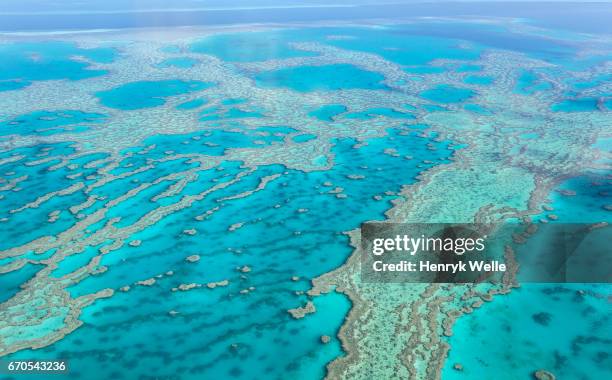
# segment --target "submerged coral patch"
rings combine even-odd
[[[194,66],[198,63],[198,60],[188,57],[176,57],[172,58],[169,58],[157,64],[157,67],[164,68],[171,67],[186,68],[190,68]]]

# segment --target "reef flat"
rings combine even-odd
[[[569,38],[525,24],[497,20],[451,22],[453,28],[500,29],[532,48],[524,51],[501,41],[480,41],[440,35],[450,24],[433,20],[410,24],[259,28],[216,30],[185,28],[162,37],[155,31],[65,35],[61,37],[4,35],[0,45],[0,282],[3,290],[0,311],[0,356],[11,358],[64,358],[71,361],[71,378],[173,376],[183,379],[216,378],[441,378],[456,320],[518,287],[512,273],[499,285],[364,284],[359,277],[359,224],[371,220],[406,222],[500,222],[511,219],[537,221],[559,187],[571,178],[596,177],[600,186],[610,186],[610,171],[610,40],[580,33]],[[589,198],[591,223],[610,221],[608,193]],[[585,294],[595,298],[610,293],[607,286]],[[439,32],[433,37],[414,31],[433,27]],[[568,206],[554,204],[562,222]]]

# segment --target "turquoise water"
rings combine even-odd
[[[0,81],[0,92],[3,91],[8,91],[20,89],[26,87],[31,84],[29,83],[31,82],[20,80],[16,80],[12,81]]]
[[[548,82],[542,80],[535,72],[526,70],[521,70],[520,75],[517,81],[515,88],[515,92],[522,94],[533,94],[534,92],[548,90],[552,88],[552,84]]]
[[[339,28],[333,32],[341,35],[345,34],[356,38],[331,41],[325,41],[330,44],[341,48],[377,54],[388,60],[402,65],[413,66],[423,66],[436,59],[474,60],[480,56],[481,48],[475,44],[467,48],[458,48],[459,40],[452,38],[441,38],[430,35],[415,35],[415,27],[400,25],[399,26],[382,28],[374,32],[370,29],[358,29]],[[421,69],[430,72],[431,69]],[[440,69],[433,69],[435,72]]]
[[[489,76],[470,75],[465,77],[464,82],[468,84],[487,85],[491,84],[493,81],[495,79]]]
[[[176,106],[177,109],[184,110],[190,110],[196,108],[198,108],[203,105],[207,103],[207,101],[203,99],[195,99],[180,104]]]
[[[480,105],[476,104],[466,104],[465,106],[464,104],[464,109],[482,115],[490,115],[494,114],[491,111],[484,107]]]
[[[323,121],[333,121],[335,117],[347,111],[347,107],[343,105],[339,104],[329,104],[331,105],[326,105],[319,108],[315,110],[310,112],[309,115],[317,118]]]
[[[415,116],[409,113],[401,112],[391,108],[374,108],[359,112],[355,112],[349,113],[344,115],[345,118],[354,119],[363,119],[365,120],[373,118],[377,116],[383,116],[391,118],[400,119],[414,120]]]
[[[0,228],[3,238],[0,242],[0,251],[17,244],[24,244],[34,239],[50,234],[58,234],[75,224],[76,218],[68,212],[63,212],[55,222],[51,224],[47,222],[50,213],[57,209],[64,210],[71,204],[84,201],[86,197],[83,193],[79,192],[68,195],[54,197],[45,203],[44,207],[29,208],[14,215],[10,211],[35,200],[41,195],[60,190],[67,186],[79,182],[91,183],[92,180],[75,179],[70,181],[66,176],[75,172],[66,166],[56,170],[50,170],[53,166],[58,164],[62,160],[52,158],[75,152],[70,143],[43,144],[33,147],[5,151],[7,157],[18,152],[20,159],[4,164],[0,167],[4,178],[13,179],[27,176],[16,189],[3,190],[1,215],[10,219],[1,224]],[[93,167],[84,171],[85,176],[91,175],[96,171]],[[44,158],[50,158],[50,161],[36,162]],[[22,227],[28,225],[27,230]]]
[[[423,91],[419,95],[424,98],[435,102],[442,103],[460,103],[465,101],[471,98],[475,94],[472,90],[464,88],[460,88],[449,85],[440,85],[431,89]]]
[[[552,105],[552,110],[558,112],[590,112],[598,110],[597,106],[598,102],[598,99],[592,98],[582,98],[580,99],[568,99]]]
[[[451,350],[443,372],[443,379],[477,379],[494,377],[498,379],[530,378],[537,369],[545,369],[553,373],[557,378],[580,379],[607,378],[612,368],[612,363],[609,352],[612,334],[612,317],[609,298],[611,288],[610,284],[523,284],[508,295],[500,296],[490,303],[486,303],[472,314],[461,317],[453,330],[455,334],[447,340],[451,345]],[[612,184],[604,172],[594,172],[565,181],[550,196],[552,211],[545,211],[534,219],[547,219],[546,215],[553,214],[558,216],[557,220],[548,223],[581,223],[612,222],[612,213],[603,208],[612,201]],[[458,362],[464,367],[461,372],[452,368]]]
[[[291,42],[297,42],[295,38],[296,34],[291,31],[272,31],[266,32],[227,34],[217,35],[203,39],[191,45],[191,50],[194,52],[214,55],[226,61],[245,62],[269,60],[270,59],[280,59],[298,57],[312,56],[317,54],[294,49],[288,44]]]
[[[260,167],[237,183],[197,201],[194,207],[182,210],[131,237],[144,241],[138,249],[126,246],[104,257],[101,264],[109,267],[105,273],[87,279],[68,289],[74,297],[108,287],[116,287],[157,275],[161,268],[172,268],[174,275],[160,280],[151,287],[136,287],[128,293],[118,293],[87,308],[82,318],[86,325],[55,344],[37,351],[37,357],[64,357],[71,361],[73,378],[88,378],[94,368],[99,378],[112,377],[117,372],[130,379],[154,371],[161,376],[177,374],[182,378],[223,377],[253,378],[274,377],[316,378],[324,376],[324,364],[343,353],[335,336],[350,305],[345,297],[334,293],[314,300],[318,311],[311,318],[293,320],[285,310],[304,302],[305,297],[294,295],[292,291],[309,289],[309,279],[341,264],[351,251],[344,231],[357,227],[362,220],[381,219],[394,195],[383,194],[380,183],[385,181],[385,190],[398,191],[404,183],[416,180],[417,174],[428,167],[449,161],[448,143],[418,137],[416,131],[390,129],[386,137],[370,139],[368,145],[355,150],[353,139],[337,140],[333,149],[335,164],[332,170],[306,173],[277,165]],[[96,194],[113,198],[139,185],[129,181],[136,178],[142,182],[186,168],[183,159],[156,163],[154,171],[131,176],[128,181],[114,181],[96,190]],[[211,169],[200,173],[196,181],[184,188],[180,196],[196,193],[245,169],[237,162],[223,162],[222,171]],[[107,217],[122,216],[121,224],[130,224],[162,200],[153,201],[147,191],[111,212]],[[145,143],[159,145],[145,156],[150,159],[167,149],[192,149],[208,153],[208,147],[202,144],[182,146],[185,136],[174,139],[160,136]],[[204,288],[181,292],[169,291],[181,283],[216,281],[229,279],[228,292]],[[54,275],[61,276],[87,262],[98,247],[91,248],[65,261]],[[281,177],[249,197],[227,200],[222,198],[256,188],[261,177],[284,173]],[[197,214],[216,205],[224,205],[218,212],[200,222],[193,219]],[[188,226],[207,233],[190,236],[182,234],[187,219],[192,221]],[[185,256],[198,253],[202,258],[197,264],[186,263]],[[346,198],[338,198],[329,191],[342,186]],[[233,268],[249,265],[253,270],[244,276]],[[32,356],[32,351],[24,350],[10,357],[16,358]],[[332,336],[331,343],[324,345],[319,342],[320,335]],[[241,228],[228,233],[229,224],[245,222]],[[398,156],[382,154],[388,148],[397,149]],[[430,163],[403,158],[408,154],[417,156]],[[230,147],[229,139],[219,137],[215,141]],[[112,359],[113,366],[100,366],[100,362]],[[239,294],[240,289],[256,288],[247,294]],[[237,141],[236,146],[248,146],[246,141]],[[181,313],[174,316],[167,314],[171,309]],[[300,276],[300,281],[292,281],[290,276]],[[319,229],[303,228],[319,224]],[[333,219],[333,224],[320,222]],[[351,179],[356,173],[363,177]]]
[[[381,74],[360,69],[355,66],[347,64],[333,64],[335,65],[317,66],[300,66],[292,68],[282,69],[261,73],[256,76],[257,83],[264,87],[286,87],[300,92],[317,91],[330,91],[344,89],[367,89],[374,90],[387,88],[381,82],[385,79]]]
[[[88,63],[73,60],[72,56],[82,56],[94,62],[103,63],[113,62],[117,54],[115,50],[110,48],[104,48],[82,49],[71,43],[55,41],[48,41],[43,43],[14,43],[0,44],[0,80],[10,80],[31,81],[61,79],[78,80],[103,75],[107,71],[90,69]]]
[[[221,103],[224,105],[233,105],[245,103],[248,99],[242,98],[233,98],[229,99],[224,99]]]
[[[302,143],[310,141],[317,138],[317,136],[312,134],[302,134],[294,137],[293,136],[293,141],[297,143]]]
[[[509,30],[501,25],[493,23],[473,23],[462,20],[446,20],[422,24],[414,24],[400,28],[407,33],[424,36],[423,43],[431,43],[434,38],[442,42],[465,40],[479,47],[487,46],[499,49],[518,51],[529,54],[540,59],[554,61],[574,59],[572,55],[577,49],[565,40],[532,34],[527,35],[519,32]],[[434,46],[441,44],[433,42]]]
[[[382,193],[379,184],[387,181],[385,189],[398,191],[403,184],[415,180],[419,172],[446,159],[452,151],[444,148],[446,144],[389,129],[389,137],[370,140],[368,146],[355,150],[352,138],[334,142],[335,170],[305,173],[277,166],[263,166],[233,185],[197,202],[194,208],[183,210],[132,236],[145,242],[137,249],[127,246],[104,257],[102,264],[110,268],[104,274],[89,278],[69,289],[74,297],[109,287],[116,288],[159,273],[160,268],[173,268],[175,275],[149,288],[136,287],[127,294],[119,293],[87,308],[81,318],[86,324],[57,343],[36,351],[37,357],[64,357],[70,360],[73,378],[106,378],[120,376],[135,378],[153,371],[162,375],[179,374],[182,378],[221,377],[323,377],[325,364],[343,354],[335,335],[351,305],[346,298],[335,293],[314,300],[319,311],[308,319],[294,320],[285,311],[304,302],[304,297],[287,292],[308,290],[308,280],[341,264],[351,250],[341,232],[357,227],[362,220],[381,218],[395,196]],[[220,156],[231,147],[266,147],[254,143],[257,139],[272,143],[297,130],[281,126],[269,126],[240,132],[205,130],[188,135],[150,136],[142,146],[156,145],[144,155],[126,156],[112,173],[119,175],[164,157],[167,150]],[[46,202],[42,207],[21,212],[2,225],[5,244],[21,244],[45,234],[57,234],[75,224],[77,219],[66,210],[67,205],[84,202],[84,194],[80,192]],[[173,181],[164,181],[110,209],[106,219],[120,217],[117,227],[128,226],[159,205],[166,205],[231,178],[244,169],[239,162],[224,162],[221,171],[211,169],[199,174],[196,181],[188,184],[179,195],[153,201],[152,196],[170,187]],[[205,84],[177,81],[131,83],[97,94],[103,105],[124,111],[164,105],[164,98],[207,88]],[[43,134],[47,131],[63,132],[67,126],[103,121],[105,116],[71,111],[30,114],[4,122],[8,134]],[[97,188],[93,194],[111,201],[146,182],[193,167],[187,160],[169,160],[155,163],[155,168]],[[30,176],[26,184],[32,195],[48,193],[83,180],[65,177],[78,169],[95,176],[96,167],[85,169],[88,164],[105,156],[75,158],[69,162],[78,168],[56,170],[44,176]],[[107,242],[64,259],[51,276],[59,278],[87,264]],[[169,289],[191,281],[215,281],[230,279],[229,296],[206,288],[172,294]],[[220,212],[192,226],[207,232],[204,238],[183,236],[184,221],[219,204],[224,204]],[[264,116],[260,113],[231,107],[244,101],[230,98],[221,103],[231,108],[207,110],[219,119]],[[26,282],[38,269],[28,265],[5,279],[2,285],[7,298],[19,290],[12,284]],[[26,166],[24,159],[2,166],[15,177],[27,171],[42,171],[60,161],[55,159],[40,165]],[[220,199],[255,188],[262,177],[284,173],[282,177],[248,198],[226,201]],[[8,192],[2,202],[6,210],[19,206],[25,197]],[[390,109],[372,109],[368,113],[411,119],[411,115]],[[179,104],[178,108],[187,112],[205,104],[201,98]],[[299,231],[331,217],[336,222],[317,231]],[[75,152],[68,146],[54,146],[45,155],[65,155]],[[346,198],[337,198],[325,185],[326,181],[345,189]],[[254,269],[245,279],[232,268],[247,264]],[[196,253],[203,255],[201,264],[185,264],[184,257]],[[349,85],[379,88],[367,76]],[[303,144],[317,137],[312,134],[297,134],[292,141]],[[228,235],[228,222],[245,221],[244,226]],[[410,153],[428,159],[429,165],[401,157]],[[62,210],[58,220],[48,226],[47,215],[56,210]],[[29,220],[41,221],[26,234],[20,227]],[[96,202],[81,213],[92,214],[104,202]],[[383,154],[386,148],[396,148],[400,157]],[[29,349],[10,356],[16,358],[32,356]],[[320,344],[321,334],[333,337],[328,345]],[[22,152],[34,156],[50,147],[41,146],[38,151]],[[332,86],[323,77],[316,88]],[[316,161],[325,166],[329,158],[320,155]],[[238,292],[250,286],[255,289],[246,295]],[[169,316],[169,310],[179,310],[178,316]],[[111,359],[116,364],[100,367]],[[270,206],[275,203],[283,206],[278,210]],[[427,144],[440,147],[433,152]],[[364,178],[349,179],[356,173]],[[291,275],[302,278],[292,282]]]
[[[451,349],[443,373],[444,380],[492,378],[506,380],[532,378],[535,370],[544,369],[561,379],[590,379],[607,378],[610,372],[609,339],[612,334],[610,306],[606,296],[609,292],[609,285],[564,285],[524,284],[509,295],[496,298],[494,302],[486,304],[469,315],[459,319],[454,328],[454,336],[449,339]],[[452,368],[457,363],[463,365],[463,370],[459,371]]]
[[[38,111],[28,114],[22,115],[6,121],[0,121],[0,136],[16,134],[19,135],[47,135],[71,132],[85,132],[90,126],[102,123],[106,121],[106,115],[95,113],[90,113],[74,110],[60,110],[58,111]]]
[[[556,189],[549,196],[553,210],[545,214],[553,213],[559,217],[556,222],[565,223],[595,223],[612,219],[611,212],[605,209],[605,206],[612,203],[612,183],[608,176],[609,172],[603,171],[591,171],[565,181]]]
[[[425,104],[427,105],[423,105],[422,108],[429,112],[437,112],[446,111],[446,108],[443,107],[438,105],[430,104]]]
[[[199,81],[164,80],[162,81],[144,81],[128,83],[107,91],[103,91],[96,94],[102,104],[108,107],[123,110],[135,110],[163,105],[166,97],[190,93],[196,91],[201,91],[209,88],[212,84]]]
[[[0,302],[5,302],[15,295],[20,289],[19,285],[28,281],[41,269],[42,269],[40,265],[28,264],[18,270],[8,273],[0,277]]]
[[[612,74],[598,74],[593,79],[589,80],[584,80],[572,78],[567,78],[564,82],[570,85],[577,90],[582,90],[594,88],[598,86],[603,83],[608,82],[612,80]]]
[[[482,70],[482,66],[478,65],[465,64],[458,66],[456,70],[458,72],[478,72]]]
[[[74,297],[133,284],[128,293],[120,291],[85,308],[80,318],[84,324],[61,340],[36,350],[21,350],[7,358],[64,358],[70,360],[73,378],[178,378],[311,379],[324,377],[326,364],[345,354],[336,336],[352,304],[337,292],[313,299],[317,312],[303,319],[293,319],[286,310],[305,304],[311,279],[340,266],[352,252],[345,233],[367,220],[382,220],[403,186],[417,182],[422,171],[447,162],[457,146],[432,134],[420,135],[427,125],[414,123],[418,114],[446,111],[454,106],[494,122],[499,110],[477,102],[475,87],[497,85],[496,77],[480,73],[485,69],[476,62],[490,45],[566,63],[574,49],[553,40],[512,33],[506,38],[497,26],[432,25],[428,26],[329,27],[219,34],[197,40],[188,47],[192,52],[212,55],[231,63],[227,68],[242,73],[239,63],[317,56],[292,46],[291,42],[317,42],[344,49],[375,54],[397,64],[426,90],[406,94],[439,104],[376,101],[365,95],[352,105],[349,97],[326,95],[349,88],[380,91],[394,99],[399,94],[384,84],[384,75],[347,64],[303,65],[265,70],[245,78],[266,89],[289,89],[311,98],[301,120],[268,120],[272,110],[248,97],[250,89],[219,98],[208,93],[215,83],[175,79],[129,82],[95,94],[101,105],[122,112],[165,106],[171,96],[181,102],[169,111],[191,116],[200,123],[188,134],[153,134],[113,159],[119,164],[108,173],[123,176],[86,193],[80,189],[16,213],[9,212],[46,194],[77,184],[91,185],[101,178],[107,153],[90,151],[72,141],[95,127],[103,131],[109,115],[83,110],[43,110],[0,119],[0,135],[9,142],[9,135],[50,138],[18,149],[7,143],[0,152],[1,186],[27,175],[14,189],[0,189],[0,219],[0,250],[66,231],[83,218],[145,183],[155,184],[111,208],[104,219],[88,228],[84,236],[91,236],[113,218],[116,228],[129,227],[153,210],[195,197],[193,203],[130,235],[125,242],[143,241],[138,247],[126,245],[104,256],[99,266],[108,269],[69,286],[68,292]],[[443,379],[529,378],[534,370],[544,367],[561,378],[604,377],[610,373],[610,328],[609,301],[598,296],[610,291],[598,286],[527,285],[459,319],[449,342],[452,348],[443,373]],[[82,48],[69,42],[0,44],[0,96],[23,89],[34,81],[59,79],[80,80],[107,74],[74,57],[80,56],[97,63],[114,62],[119,53],[113,48]],[[588,173],[564,182],[559,189],[576,192],[572,197],[555,190],[549,197],[559,220],[609,220],[610,184],[604,173]],[[582,95],[610,79],[603,74],[590,80],[571,82],[573,91],[550,107],[559,113],[598,110],[596,95]],[[333,122],[365,122],[385,126],[387,136],[364,135],[364,146],[355,138],[324,139]],[[109,239],[62,260],[50,276],[55,280],[80,269],[114,241]],[[11,298],[40,268],[32,263],[0,277],[0,302]],[[249,158],[311,163],[319,170],[303,171],[278,164],[249,165],[222,157],[237,148],[251,149]],[[515,72],[516,94],[528,95],[553,89],[536,71]],[[160,72],[193,67],[199,60],[176,56],[151,65]],[[467,73],[464,81],[451,84],[428,84],[429,78],[452,71]],[[180,284],[215,282],[228,279],[227,287],[171,291]],[[282,143],[297,149],[293,157],[267,155]],[[331,154],[318,151],[304,159],[300,153],[332,142]],[[51,257],[56,251],[26,252],[23,257],[34,260]],[[68,207],[84,202],[90,194],[98,198],[75,215]],[[197,156],[212,167],[184,174],[199,167],[196,160],[174,154]],[[170,45],[160,50],[179,55],[184,47]],[[133,286],[134,282],[155,277],[152,286]],[[539,134],[520,134],[521,139],[537,142]],[[197,263],[187,263],[185,257],[196,254],[202,257]],[[202,196],[196,195],[221,184],[229,185]],[[459,60],[434,66],[429,64],[436,59]],[[329,344],[320,343],[322,334],[332,337]],[[22,258],[0,259],[2,266]],[[460,373],[451,367],[457,362],[465,367]],[[274,178],[260,189],[262,179]],[[235,270],[248,264],[250,272]],[[402,127],[386,128],[388,122]],[[309,124],[322,125],[319,132]],[[194,236],[183,232],[195,228]]]

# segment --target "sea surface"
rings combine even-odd
[[[338,335],[355,301],[341,292],[310,296],[311,280],[343,266],[354,250],[348,233],[367,221],[388,219],[390,209],[436,204],[440,215],[459,220],[460,211],[446,210],[443,200],[460,198],[462,189],[483,188],[460,206],[482,208],[498,181],[485,176],[507,169],[524,170],[529,180],[497,205],[529,210],[535,221],[592,223],[611,222],[610,119],[610,38],[605,27],[594,21],[590,29],[576,22],[561,23],[555,15],[542,16],[545,4],[527,11],[514,5],[485,6],[480,19],[458,17],[473,8],[463,2],[446,11],[435,5],[418,5],[408,13],[404,5],[382,10],[367,5],[352,8],[336,19],[314,10],[220,11],[203,23],[198,12],[175,12],[158,25],[152,12],[135,21],[132,13],[49,16],[23,13],[13,19],[0,12],[3,33],[0,45],[0,354],[3,360],[60,359],[70,361],[69,375],[32,375],[28,378],[117,379],[287,378],[318,379],[325,377],[328,364],[349,354]],[[441,372],[442,379],[527,379],[543,368],[562,379],[608,378],[612,373],[609,284],[525,284],[459,318],[446,341],[451,347]],[[413,196],[408,187],[432,180],[431,173],[450,173],[434,199]],[[453,20],[393,19],[392,13],[402,11],[407,17],[422,14],[448,15]],[[138,27],[174,28],[192,26],[160,39]],[[209,30],[228,21],[288,23]],[[115,31],[53,35],[50,30],[119,29]],[[546,193],[535,213],[525,201],[537,191]],[[480,143],[513,156],[478,151]],[[471,170],[473,183],[453,174]],[[290,24],[317,19],[325,25]],[[600,5],[587,5],[596,14]],[[577,128],[584,139],[574,138]]]

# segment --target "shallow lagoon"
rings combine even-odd
[[[475,95],[474,91],[468,89],[455,87],[448,85],[440,85],[431,89],[421,92],[420,95],[422,97],[429,100],[440,103],[460,103],[465,101],[469,99]]]
[[[82,49],[71,43],[55,41],[49,41],[42,43],[26,43],[0,44],[0,80],[24,80],[28,81],[62,79],[77,80],[97,76],[104,75],[106,71],[90,69],[88,63],[72,59],[73,56],[82,56],[94,62],[105,63],[112,62],[116,57],[116,50],[109,48]]]
[[[101,103],[108,107],[123,110],[135,110],[163,105],[165,102],[164,98],[204,90],[213,84],[196,81],[168,80],[162,81],[144,81],[128,83],[107,91],[97,93]]]
[[[557,378],[586,379],[606,378],[609,373],[609,338],[612,333],[610,320],[609,303],[605,295],[609,290],[609,285],[535,284],[525,284],[500,298],[459,319],[454,328],[454,336],[449,339],[451,350],[443,372],[444,380],[494,378],[504,380],[531,378],[536,370],[544,369],[554,374]],[[464,370],[458,371],[452,367],[456,364],[461,364]]]
[[[197,53],[212,54],[226,61],[235,62],[243,62],[262,61],[272,59],[282,59],[287,58],[312,56],[317,54],[297,50],[292,48],[289,44],[291,42],[297,42],[295,37],[300,35],[289,30],[289,31],[280,30],[282,31],[270,31],[249,33],[227,34],[218,35],[206,38],[196,42],[191,45],[191,50]]]
[[[261,73],[256,76],[257,83],[265,87],[286,87],[300,92],[319,91],[330,91],[344,89],[367,89],[374,90],[387,88],[382,82],[385,78],[380,74],[360,69],[355,66],[346,64],[334,64],[336,65],[316,66],[299,66],[294,68],[282,69]]]

